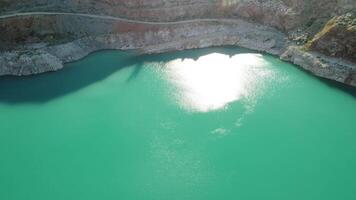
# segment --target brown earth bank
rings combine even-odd
[[[352,0],[14,0],[0,0],[0,75],[27,75],[62,69],[64,63],[79,59],[94,51],[102,49],[136,49],[144,53],[153,53],[203,47],[226,45],[235,45],[277,55],[310,71],[315,75],[356,86],[356,30],[356,2]]]

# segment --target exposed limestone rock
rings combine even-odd
[[[183,24],[151,25],[142,25],[138,26],[135,24],[111,20],[109,27],[118,27],[115,34],[99,34],[95,36],[81,37],[73,42],[51,45],[46,45],[42,44],[38,45],[22,46],[22,54],[27,56],[25,66],[30,66],[35,62],[30,59],[36,59],[32,55],[32,51],[36,51],[36,55],[42,53],[45,55],[53,55],[56,59],[65,63],[80,59],[92,52],[102,49],[135,49],[142,53],[157,53],[169,51],[188,49],[222,45],[236,45],[276,55],[279,55],[287,42],[283,33],[275,29],[265,26],[256,25],[242,20],[225,20],[218,23],[214,21],[182,23]],[[20,65],[16,56],[8,56],[12,53],[7,52],[0,53],[0,57],[7,58],[2,62],[0,62],[5,70],[0,71],[0,75],[27,75],[30,68],[25,72],[13,66]],[[64,67],[56,64],[54,68],[44,67],[43,70],[52,71]],[[37,73],[36,68],[32,70]],[[76,26],[67,26],[71,28]]]
[[[299,47],[291,46],[281,55],[281,59],[291,62],[318,76],[325,78],[332,79],[337,81],[343,83],[356,87],[356,67],[353,63],[330,57],[328,57],[319,53],[313,52],[306,52]]]
[[[0,75],[26,75],[37,74],[50,71],[55,71],[63,68],[63,64],[61,60],[57,57],[50,54],[46,52],[40,51],[34,51],[29,52],[28,51],[24,52],[7,52],[3,53],[0,57]]]

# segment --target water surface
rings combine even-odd
[[[107,51],[95,53],[80,61],[70,64],[62,71],[37,76],[16,78],[10,77],[0,78],[0,199],[9,200],[86,200],[136,199],[154,200],[163,199],[178,200],[219,199],[280,200],[327,200],[356,199],[356,111],[355,90],[318,79],[292,65],[283,62],[274,57],[229,47],[196,50],[149,56],[138,56],[131,52]]]

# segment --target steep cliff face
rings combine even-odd
[[[348,61],[354,62],[355,48],[355,31],[348,25],[344,26],[339,23],[328,30],[331,18],[343,21],[345,14],[356,10],[356,2],[352,0],[14,0],[0,0],[0,52],[20,54],[26,57],[29,51],[45,52],[64,61],[57,51],[48,53],[49,49],[62,44],[80,44],[83,52],[78,51],[78,55],[85,55],[89,49],[94,50],[102,48],[127,49],[139,49],[150,52],[228,44],[233,44],[278,55],[283,55],[284,59],[294,62],[292,52],[296,52],[295,46],[299,46],[298,51],[305,51],[311,55],[344,58]],[[336,76],[340,77],[352,77],[355,72],[354,64],[341,64],[345,70],[338,71]],[[31,74],[16,70],[12,73],[11,68],[17,65],[12,56],[11,63],[0,59],[0,64],[8,66],[3,74]],[[332,73],[321,76],[353,84],[350,78],[333,78]],[[333,67],[340,69],[340,63],[336,65],[329,63],[329,71],[335,71]],[[305,68],[311,68],[304,62],[299,62]],[[109,40],[99,44],[98,40]],[[348,73],[344,76],[340,76],[340,73]],[[95,43],[98,48],[92,48]],[[352,14],[351,20],[355,19]],[[47,70],[37,70],[41,72]],[[288,49],[293,46],[292,50]]]

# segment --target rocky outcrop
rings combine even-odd
[[[332,18],[318,34],[316,34],[312,41],[308,45],[311,50],[317,51],[329,56],[335,57],[339,57],[347,59],[356,62],[356,16],[350,13],[337,17]]]
[[[352,0],[213,0],[60,0],[1,0],[0,5],[0,75],[25,75],[61,69],[64,63],[79,59],[91,52],[102,49],[136,49],[143,53],[152,53],[220,45],[236,45],[277,55],[306,69],[317,75],[355,86],[355,47],[354,15],[346,13],[356,10],[356,2]]]

